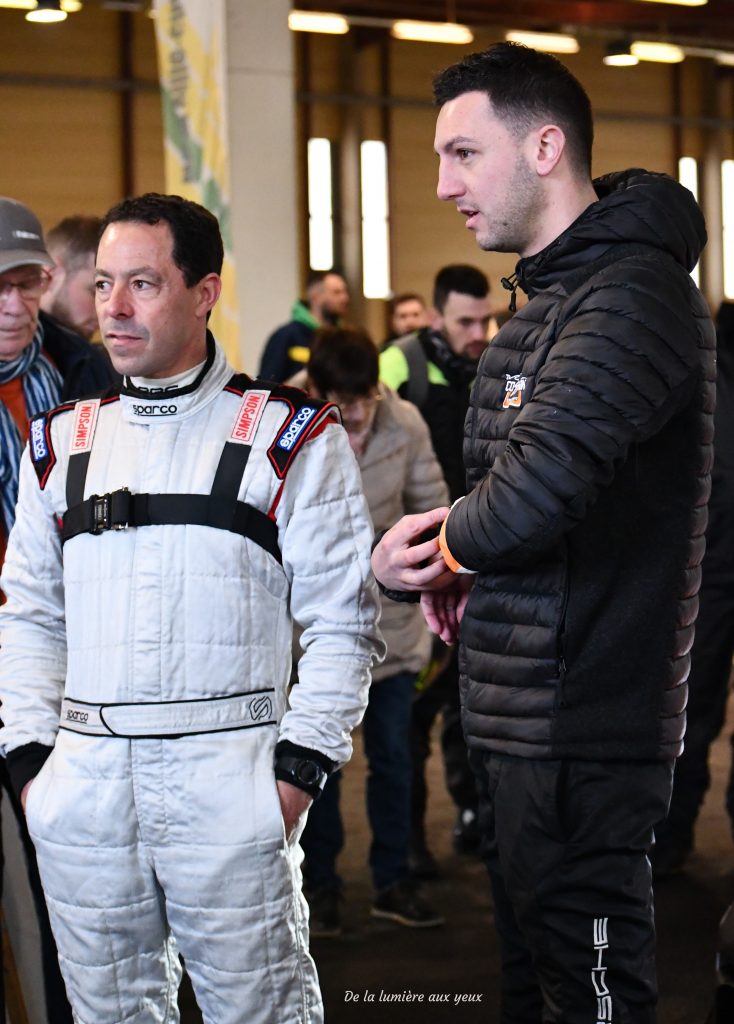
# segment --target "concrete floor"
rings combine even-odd
[[[440,762],[435,756],[430,761],[431,797],[429,816],[430,843],[442,867],[442,878],[426,887],[426,894],[445,916],[446,926],[421,932],[369,918],[371,891],[366,864],[368,837],[364,809],[364,765],[359,738],[354,759],[346,771],[342,790],[347,842],[339,865],[345,882],[344,933],[339,939],[313,940],[312,951],[319,970],[325,1003],[327,1024],[373,1024],[490,1024],[498,1020],[499,965],[486,872],[478,861],[452,853],[450,838],[454,812],[443,784]],[[686,873],[658,885],[656,892],[660,997],[659,1024],[704,1024],[710,1008],[715,984],[714,959],[717,923],[734,896],[734,848],[723,810],[723,787],[729,759],[729,741],[722,739],[716,745],[713,760],[714,781],[699,823],[696,852]],[[200,1020],[189,992],[182,992],[183,1023],[190,1024]],[[423,1001],[392,1003],[380,1001],[380,993],[423,995]]]

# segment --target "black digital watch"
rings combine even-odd
[[[305,791],[315,799],[322,791],[328,777],[328,772],[317,762],[308,758],[281,753],[277,757],[275,768],[276,779],[287,782]]]

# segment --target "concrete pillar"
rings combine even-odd
[[[299,292],[296,158],[293,43],[287,24],[290,0],[227,0],[227,94],[229,126],[232,224],[237,274],[241,336],[240,347],[240,368],[252,373],[257,369],[264,342],[275,327],[288,320],[290,307]]]
[[[723,154],[722,128],[716,123],[725,109],[726,89],[725,78],[714,71],[709,78],[705,95],[706,108],[705,113],[714,122],[704,130],[703,158],[701,171],[702,179],[702,207],[707,224],[708,241],[702,262],[702,289],[714,314],[723,299],[723,234],[721,166]]]

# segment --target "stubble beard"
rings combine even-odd
[[[518,154],[514,167],[514,172],[507,194],[504,198],[500,222],[488,227],[487,233],[475,236],[478,246],[484,251],[516,254],[526,252],[542,218],[545,206],[544,194],[538,179],[528,166],[522,154]]]

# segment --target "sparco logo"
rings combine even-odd
[[[242,444],[251,444],[267,400],[267,391],[253,390],[246,393],[240,406],[235,424],[231,434],[230,440]]]
[[[177,411],[177,405],[139,405],[133,404],[133,413],[138,416],[145,416],[174,415]]]
[[[282,434],[277,443],[278,447],[290,452],[304,428],[316,413],[315,407],[304,406],[297,414],[286,430]]]
[[[32,422],[31,431],[31,443],[33,460],[37,462],[47,457],[48,451],[45,439],[45,418]]]
[[[71,447],[72,452],[81,452],[91,450],[99,404],[99,400],[78,403],[77,405]]]
[[[74,722],[87,723],[89,716],[87,712],[77,710],[67,709],[66,714],[66,720]]]
[[[269,697],[259,697],[252,700],[249,705],[249,711],[253,721],[258,721],[272,716],[272,704]]]

